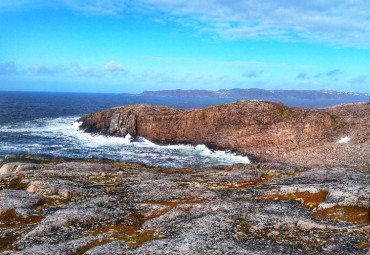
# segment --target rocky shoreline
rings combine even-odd
[[[369,208],[370,204],[369,167],[320,167],[316,168],[267,163],[243,165],[206,167],[197,169],[168,169],[101,159],[72,159],[35,155],[13,155],[0,159],[0,251],[4,254],[365,254],[369,252],[370,242]]]
[[[195,145],[204,144],[213,149],[230,149],[250,157],[256,162],[264,162],[290,164],[297,164],[303,166],[365,166],[370,167],[370,103],[354,103],[319,109],[291,108],[277,102],[251,100],[253,101],[241,101],[194,110],[175,109],[167,107],[144,105],[131,105],[109,109],[101,112],[92,113],[81,118],[81,128],[87,132],[98,133],[116,136],[141,136],[151,141],[161,144],[177,144],[185,143]],[[346,143],[337,143],[341,139],[347,137],[351,139]]]
[[[254,157],[259,161],[246,165],[216,166],[193,169],[186,168],[170,169],[103,159],[75,159],[38,155],[11,155],[0,159],[0,254],[73,254],[307,254],[370,254],[370,188],[369,103],[348,104],[322,109],[289,108],[280,103],[261,101],[242,101],[193,111],[143,105],[133,105],[90,114],[81,118],[82,128],[87,131],[119,136],[143,136],[150,140],[162,143],[204,143],[219,149],[228,148]],[[346,143],[337,143],[342,137]]]

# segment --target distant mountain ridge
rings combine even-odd
[[[267,100],[290,99],[347,99],[356,98],[356,99],[363,98],[365,101],[370,99],[370,93],[345,92],[329,90],[267,90],[255,88],[243,89],[238,88],[228,89],[230,90],[222,89],[217,91],[203,90],[184,90],[180,89],[174,90],[146,91],[139,94],[141,96],[166,96],[189,97],[206,97],[229,98],[237,98],[254,99]]]

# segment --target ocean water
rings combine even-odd
[[[249,163],[249,158],[226,151],[213,151],[202,145],[195,146],[185,145],[172,145],[164,146],[155,144],[143,138],[134,141],[129,137],[108,137],[100,135],[93,135],[79,130],[78,118],[91,112],[104,110],[108,108],[130,104],[143,103],[189,109],[200,108],[238,100],[229,98],[192,98],[158,97],[127,96],[116,94],[61,93],[29,92],[0,92],[0,156],[23,153],[44,154],[77,158],[106,158],[128,162],[135,162],[164,167],[197,167],[213,165],[229,165],[237,163]],[[336,101],[327,102],[311,101],[304,102],[291,100],[283,102],[290,106],[321,107],[341,103]]]

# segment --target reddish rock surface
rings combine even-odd
[[[369,139],[370,135],[370,103],[344,104],[328,108],[318,109],[290,108],[278,102],[260,101],[239,101],[195,110],[174,109],[167,107],[140,104],[114,108],[100,112],[92,113],[81,118],[82,123],[81,128],[89,132],[97,132],[110,135],[123,136],[129,134],[133,136],[141,136],[156,143],[190,143],[194,145],[203,144],[215,149],[231,149],[256,158],[263,161],[276,161],[294,163],[306,165],[345,164],[358,165],[370,165]],[[352,138],[347,144],[337,144],[338,140],[347,136]]]

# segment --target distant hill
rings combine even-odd
[[[343,100],[358,99],[362,99],[366,101],[370,99],[370,93],[344,92],[328,90],[267,90],[255,88],[243,89],[235,88],[230,90],[222,89],[217,91],[201,90],[184,90],[180,89],[174,90],[145,91],[138,95],[145,96],[166,96],[189,97],[206,97],[229,98],[240,98],[251,99],[268,100],[291,99],[338,99]]]

